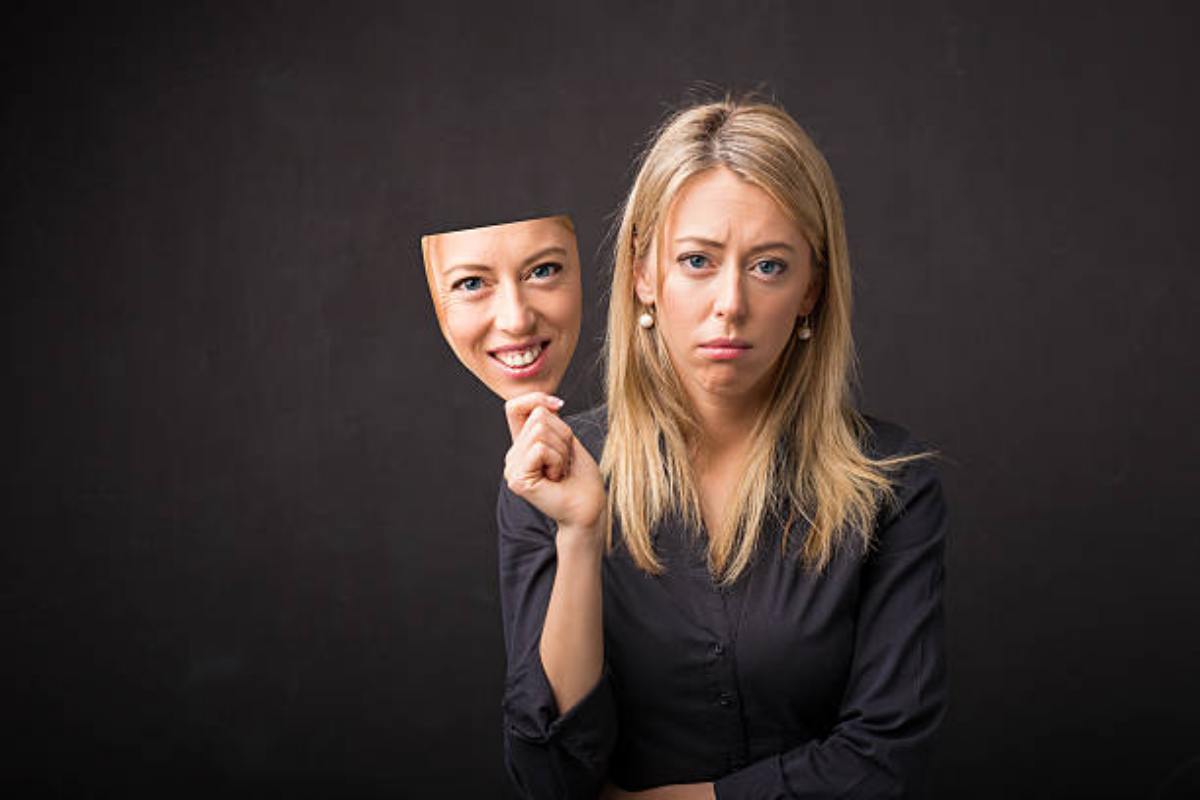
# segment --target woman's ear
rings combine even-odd
[[[812,270],[812,278],[802,301],[800,312],[802,316],[811,314],[817,305],[824,287],[824,280],[825,270],[820,268]]]
[[[639,300],[643,305],[652,306],[656,301],[656,268],[654,256],[654,244],[653,240],[640,259],[636,257],[636,239],[633,246],[635,257],[633,263],[633,267],[635,275],[635,292]]]
[[[654,305],[656,301],[655,290],[655,272],[652,264],[647,267],[644,260],[634,264],[636,280],[635,285],[635,293],[642,304],[649,306]]]

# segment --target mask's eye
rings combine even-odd
[[[532,269],[529,274],[532,277],[538,279],[545,279],[554,276],[563,270],[562,265],[554,262],[549,262],[540,264]]]
[[[690,254],[684,256],[679,259],[684,265],[693,269],[702,269],[708,265],[709,261],[708,257],[701,254]]]
[[[756,263],[756,266],[762,274],[770,276],[779,275],[787,269],[787,265],[781,261],[773,259],[765,259]]]
[[[461,290],[469,292],[473,292],[483,288],[483,279],[477,276],[468,276],[457,281],[451,286],[452,290]]]

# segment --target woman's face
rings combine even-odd
[[[506,400],[536,389],[553,394],[566,370],[578,339],[581,313],[581,282],[576,240],[561,218],[552,217],[438,234],[426,238],[426,273],[442,333],[461,362],[491,389]]]
[[[683,185],[670,206],[662,231],[663,242],[654,242],[638,271],[637,296],[643,304],[655,304],[655,324],[676,370],[693,401],[705,402],[761,399],[770,371],[794,334],[798,318],[813,311],[821,289],[811,262],[811,250],[800,229],[766,192],[722,166],[692,176]]]

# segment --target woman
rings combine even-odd
[[[661,127],[643,159],[623,210],[616,246],[607,336],[607,404],[563,421],[557,399],[536,392],[505,404],[513,439],[498,500],[502,601],[508,662],[504,707],[506,762],[512,781],[526,797],[752,798],[905,797],[919,794],[931,737],[942,718],[945,700],[942,596],[945,513],[940,482],[921,448],[902,427],[858,414],[851,406],[851,282],[840,202],[826,161],[792,118],[773,104],[728,100],[682,109]]]

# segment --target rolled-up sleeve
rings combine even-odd
[[[577,703],[560,714],[540,658],[539,644],[557,565],[554,522],[523,499],[513,493],[502,479],[497,504],[501,603],[506,651],[506,676],[502,710],[506,771],[523,798],[577,798],[595,800],[603,785],[618,732],[611,672],[606,661],[597,684]]]
[[[819,798],[909,798],[922,796],[931,740],[944,715],[946,703],[943,601],[946,508],[939,476],[931,461],[910,463],[898,489],[900,505],[877,530],[876,548],[863,561],[852,668],[836,726],[828,736],[758,761],[715,782],[717,800],[815,800]]]

